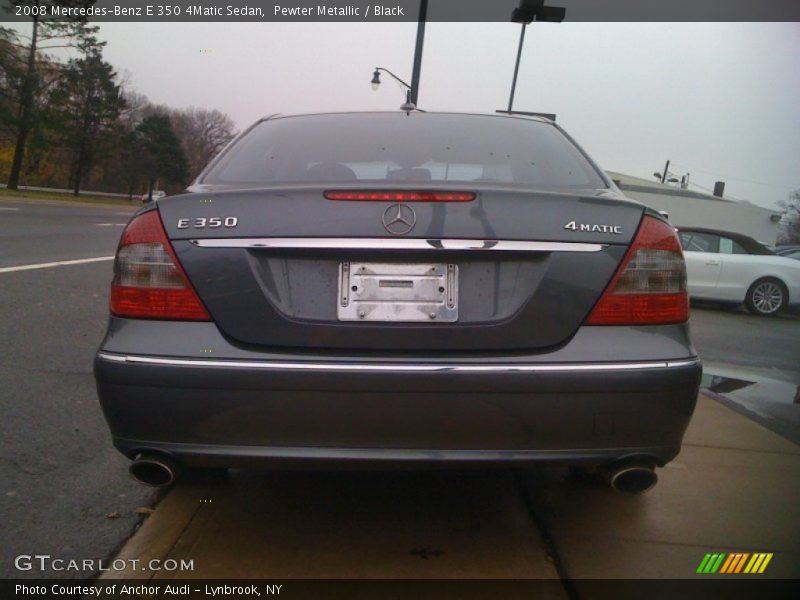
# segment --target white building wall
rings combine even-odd
[[[774,244],[779,231],[779,223],[772,220],[774,212],[746,202],[737,202],[707,198],[687,197],[629,190],[623,185],[622,190],[625,195],[659,211],[669,212],[669,221],[677,227],[684,226],[705,227],[745,234],[763,243]]]

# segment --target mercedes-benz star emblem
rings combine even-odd
[[[403,235],[409,233],[414,227],[416,223],[416,215],[413,209],[405,204],[398,203],[390,206],[384,211],[382,219],[384,228],[390,233],[394,235]]]

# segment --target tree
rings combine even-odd
[[[94,35],[98,29],[87,24],[85,15],[67,18],[54,16],[54,7],[65,8],[87,8],[92,6],[97,0],[11,0],[11,11],[17,6],[25,6],[37,9],[31,11],[32,28],[30,36],[20,36],[27,38],[28,43],[25,47],[26,58],[23,66],[18,103],[15,117],[16,137],[14,153],[7,188],[17,189],[29,135],[37,124],[36,98],[41,95],[43,80],[43,67],[39,56],[42,51],[58,48],[74,48],[83,54],[88,55],[103,46]],[[50,65],[56,64],[49,60]]]
[[[140,177],[140,162],[137,153],[136,128],[141,122],[144,117],[144,110],[149,103],[145,95],[128,90],[123,91],[124,107],[116,125],[116,151],[111,157],[106,172],[112,185],[119,189],[123,183],[130,199],[139,187]]]
[[[783,224],[783,229],[779,234],[778,239],[778,243],[793,244],[800,244],[800,189],[793,191],[788,200],[779,203],[784,210],[783,216],[781,220]]]
[[[14,131],[14,117],[21,87],[23,68],[25,61],[18,43],[18,39],[14,31],[0,26],[0,136],[4,141],[13,137]]]
[[[171,110],[170,115],[174,130],[180,141],[188,160],[191,177],[197,176],[202,170],[223,148],[235,136],[235,125],[231,118],[218,110],[212,110],[193,108],[185,109]]]
[[[146,175],[148,184],[148,198],[152,201],[152,194],[156,180],[163,178],[168,182],[180,184],[185,183],[189,176],[186,156],[172,127],[169,116],[153,114],[144,118],[134,131],[134,142],[137,152],[140,172]]]
[[[74,194],[79,195],[81,183],[91,166],[97,152],[108,139],[116,120],[119,116],[124,104],[120,88],[116,83],[116,75],[111,65],[103,61],[97,53],[84,58],[70,60],[59,83],[50,95],[53,118],[58,125],[56,129],[63,144],[72,153],[72,167],[70,173],[70,178]]]

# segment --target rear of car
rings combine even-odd
[[[624,197],[565,133],[544,119],[416,112],[314,115],[265,119],[243,134],[210,165],[187,194],[167,198],[139,212],[124,231],[116,257],[108,334],[94,361],[98,393],[117,448],[129,457],[158,455],[182,465],[228,467],[300,461],[515,464],[549,461],[593,467],[635,460],[661,466],[676,456],[695,404],[701,368],[688,337],[684,258],[675,231],[661,216]]]

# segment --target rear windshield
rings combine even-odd
[[[281,118],[261,122],[227,151],[202,179],[202,183],[245,187],[263,184],[353,182],[399,183],[450,182],[482,182],[535,187],[596,189],[607,187],[596,171],[576,147],[553,125],[537,121],[487,116],[414,113],[399,113],[318,115]]]

